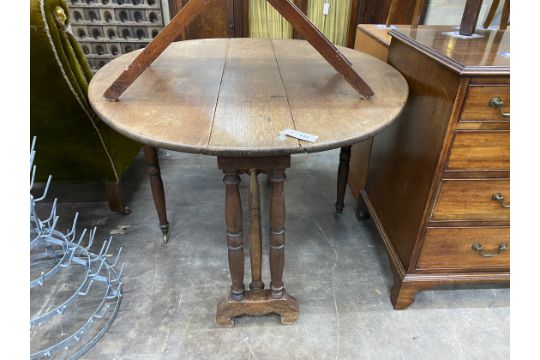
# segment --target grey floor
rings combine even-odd
[[[353,197],[347,193],[345,213],[339,220],[334,219],[335,182],[338,153],[334,151],[321,154],[295,156],[286,182],[287,208],[286,262],[284,280],[289,293],[298,299],[301,309],[300,319],[295,326],[280,325],[278,316],[237,319],[235,328],[219,328],[214,321],[217,302],[227,294],[229,283],[225,241],[222,176],[213,157],[180,154],[162,151],[160,155],[171,230],[170,244],[162,244],[142,157],[138,156],[124,179],[126,201],[134,211],[128,217],[112,214],[103,201],[68,202],[70,195],[60,193],[61,216],[68,219],[76,210],[81,213],[81,226],[99,226],[98,238],[105,239],[109,231],[119,225],[130,225],[124,235],[116,235],[113,247],[124,246],[122,258],[125,263],[124,295],[119,314],[109,331],[82,359],[416,359],[509,359],[509,289],[504,287],[450,287],[418,293],[415,303],[406,311],[394,311],[388,298],[392,277],[384,249],[372,221],[359,223],[353,215]],[[263,229],[267,229],[267,188],[261,178],[263,206]],[[241,187],[244,204],[247,198],[247,178],[244,174]],[[263,264],[264,283],[269,284],[268,264]],[[246,284],[250,277],[247,265]]]

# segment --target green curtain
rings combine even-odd
[[[311,21],[335,44],[345,46],[347,45],[347,40],[351,9],[351,0],[309,0],[307,14]],[[330,4],[328,16],[323,14],[323,8],[325,2]]]
[[[293,28],[266,0],[249,0],[249,15],[250,37],[259,38],[292,38]]]

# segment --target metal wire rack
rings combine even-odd
[[[112,237],[102,243],[99,254],[91,251],[96,235],[97,227],[89,231],[85,229],[78,235],[77,230],[78,212],[73,219],[71,229],[65,232],[58,231],[57,198],[53,201],[49,214],[43,221],[39,216],[35,206],[46,198],[53,178],[49,176],[41,195],[37,197],[30,194],[30,266],[31,277],[30,284],[31,296],[59,283],[71,289],[70,293],[52,290],[51,296],[43,300],[46,304],[31,314],[30,329],[33,338],[39,338],[39,332],[44,332],[38,349],[32,346],[31,359],[54,358],[76,359],[86,352],[103,336],[114,320],[119,309],[122,296],[122,279],[124,264],[117,270],[122,248],[113,255],[109,254]],[[34,186],[36,168],[34,164],[36,139],[33,138],[30,156],[30,191]],[[66,332],[60,319],[67,311],[72,313],[68,319],[71,331]],[[66,284],[64,279],[77,278],[79,283]],[[62,295],[55,298],[54,293]],[[41,299],[32,299],[34,303]]]

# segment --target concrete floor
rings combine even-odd
[[[180,154],[162,151],[160,155],[171,230],[169,245],[162,242],[142,156],[138,156],[124,178],[125,198],[133,212],[128,217],[112,214],[103,201],[69,202],[69,194],[60,194],[60,215],[67,219],[77,210],[81,213],[81,225],[99,227],[98,238],[105,239],[109,231],[119,225],[130,225],[125,234],[116,236],[113,247],[124,246],[122,258],[125,263],[124,295],[119,314],[109,331],[82,359],[430,359],[509,359],[509,289],[504,287],[455,287],[419,292],[413,305],[406,311],[393,311],[389,298],[392,277],[385,251],[372,222],[357,222],[353,212],[354,199],[347,193],[345,213],[339,220],[334,219],[333,210],[338,152],[333,151],[322,154],[295,156],[286,182],[287,204],[286,262],[284,278],[288,292],[298,299],[302,311],[297,325],[283,326],[276,315],[256,318],[238,318],[234,328],[219,328],[215,323],[216,303],[226,295],[229,285],[223,211],[224,193],[221,174],[213,157]],[[263,229],[267,229],[267,188],[262,177]],[[244,205],[247,199],[247,178],[244,174],[241,186]],[[269,285],[269,272],[266,261],[263,265],[263,280]],[[246,261],[246,284],[249,283],[249,267]],[[247,231],[246,212],[243,229]]]

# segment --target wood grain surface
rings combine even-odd
[[[352,63],[354,68],[372,87],[376,95],[368,100],[360,100],[357,93],[305,40],[240,39],[206,39],[173,43],[163,53],[135,82],[122,96],[118,102],[111,102],[103,98],[103,93],[139,52],[124,55],[107,64],[92,79],[89,89],[89,96],[92,107],[106,123],[119,132],[143,144],[180,151],[225,156],[269,156],[321,151],[349,145],[370,137],[389,125],[402,110],[408,95],[408,86],[402,75],[390,66],[375,58],[346,48],[339,48]],[[279,131],[290,128],[320,136],[316,142],[310,143],[289,138],[279,140]]]
[[[156,37],[153,41],[151,41],[125,69],[104,93],[104,97],[111,101],[116,101],[123,93],[151,64],[170,44],[183,34],[185,29],[213,0],[198,0],[188,2],[174,17],[169,23]]]
[[[470,38],[449,37],[448,32],[456,32],[455,27],[444,25],[430,25],[415,27],[403,26],[390,30],[390,34],[394,39],[398,39],[424,53],[460,75],[477,75],[484,81],[490,81],[483,77],[489,74],[496,75],[509,76],[510,72],[510,31],[494,31],[477,29],[476,33],[482,37]]]
[[[509,121],[509,118],[502,116],[497,108],[489,107],[489,101],[494,97],[498,97],[503,101],[504,105],[503,111],[506,113],[510,113],[510,87],[509,86],[470,86],[468,89],[463,111],[461,117],[461,121]]]
[[[391,37],[388,32],[390,31],[385,28],[380,28],[379,25],[371,24],[359,24],[357,28],[355,46],[356,50],[372,55],[385,62],[387,61],[388,55],[388,50],[391,41]]]
[[[482,256],[472,249],[472,244],[481,244],[483,249],[489,253],[496,253],[499,245],[505,243],[510,247],[510,227],[491,227],[469,228],[466,227],[462,228],[427,228],[426,237],[417,266],[419,270],[436,270],[474,269],[474,270],[490,268],[509,269],[510,263],[510,254],[509,250],[502,252],[496,256]]]
[[[489,170],[493,171],[498,170],[510,170],[510,135],[509,131],[461,131],[455,133],[446,169],[455,171],[460,170]]]
[[[453,220],[468,221],[493,221],[497,220],[506,221],[510,221],[510,209],[502,207],[500,203],[492,199],[493,194],[499,193],[504,197],[506,202],[510,204],[510,180],[488,179],[486,180],[446,180],[442,181],[437,200],[431,217],[431,221],[449,221]]]
[[[368,98],[374,95],[373,90],[352,67],[351,63],[339,50],[310,20],[295,4],[288,1],[278,0],[267,0],[283,17],[289,21],[292,25],[326,60],[330,64],[340,73],[344,76],[345,80],[354,88],[355,88],[362,97]]]

